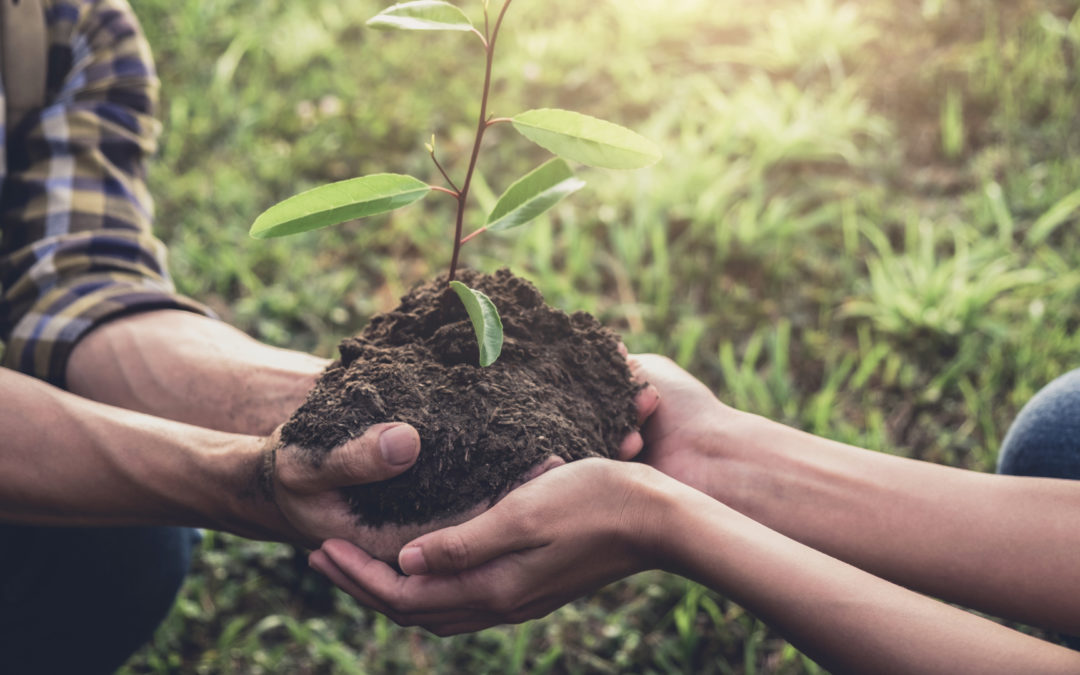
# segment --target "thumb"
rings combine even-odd
[[[428,533],[407,544],[399,554],[398,564],[403,573],[410,575],[434,574],[445,575],[463,572],[504,555],[536,546],[537,534],[522,526],[520,519],[512,517],[503,506],[506,502],[500,502],[489,510],[462,524]]]
[[[405,471],[413,465],[420,451],[420,438],[416,430],[410,425],[398,423],[385,423],[371,426],[360,436],[332,449],[321,463],[316,464],[295,452],[278,454],[289,459],[279,458],[277,467],[281,481],[294,490],[310,493],[389,479]]]

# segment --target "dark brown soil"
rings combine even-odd
[[[622,439],[636,427],[634,396],[638,390],[618,349],[618,337],[583,311],[570,315],[545,305],[539,292],[528,282],[502,270],[491,276],[463,270],[458,279],[490,296],[502,316],[506,340],[499,360],[488,368],[479,368],[476,338],[464,308],[443,277],[412,290],[394,311],[373,317],[362,333],[340,343],[341,360],[330,365],[305,403],[282,429],[282,442],[302,447],[316,465],[336,446],[380,422],[408,422],[418,430],[422,443],[418,462],[406,473],[385,482],[345,489],[346,498],[361,521],[369,525],[424,523],[492,502],[514,486],[532,468],[554,455],[569,461],[595,456],[615,457]]]

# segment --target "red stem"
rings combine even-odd
[[[485,130],[488,126],[487,113],[487,108],[490,91],[493,61],[497,37],[504,17],[512,0],[506,0],[501,10],[485,46],[486,56],[485,76],[478,124],[473,148],[465,180],[458,196],[458,206],[455,225],[454,246],[448,279],[454,281],[456,273],[462,240],[464,213],[470,188]],[[485,15],[485,31],[487,24],[487,19]]]
[[[483,226],[460,240],[460,245],[463,245],[475,237],[484,232],[488,230],[487,226]]]
[[[488,41],[484,34],[482,34],[478,29],[472,28],[472,32],[479,37],[486,48],[488,44]],[[485,29],[486,31],[486,26]]]

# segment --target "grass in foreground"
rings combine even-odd
[[[488,271],[505,259],[566,310],[587,309],[621,332],[632,350],[667,353],[705,380],[728,402],[826,436],[888,452],[989,471],[1002,436],[1019,407],[1048,380],[1080,364],[1080,124],[1080,1],[996,3],[990,0],[927,0],[917,3],[780,0],[749,5],[731,0],[608,0],[588,4],[553,0],[514,4],[494,96],[494,110],[566,106],[633,127],[662,145],[666,160],[649,172],[589,175],[589,189],[540,223],[464,255],[470,265]],[[387,167],[422,176],[431,169],[418,148],[434,130],[446,157],[470,142],[472,83],[435,57],[455,36],[431,36],[420,51],[408,40],[369,33],[361,24],[386,3],[264,0],[140,0],[135,7],[155,47],[164,87],[166,135],[153,174],[161,236],[169,243],[177,285],[264,341],[325,354],[413,284],[445,268],[450,215],[434,200],[370,226],[360,223],[279,242],[253,242],[245,234],[254,216],[271,203],[311,185]],[[675,577],[645,573],[529,624],[445,640],[395,626],[325,587],[289,547],[210,535],[182,596],[154,642],[130,661],[126,673],[603,672],[814,673],[815,666],[731,602]],[[477,193],[488,202],[537,159],[510,142],[478,180]]]

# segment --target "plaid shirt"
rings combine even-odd
[[[4,365],[63,386],[67,361],[76,342],[94,327],[121,314],[163,308],[176,308],[207,313],[201,305],[176,294],[166,269],[164,245],[151,234],[152,202],[145,183],[145,159],[154,152],[160,125],[154,117],[159,86],[148,45],[126,0],[43,0],[48,38],[48,104],[40,111],[30,113],[17,127],[0,130],[0,203],[0,339],[6,342]],[[0,112],[4,108],[0,82]]]

